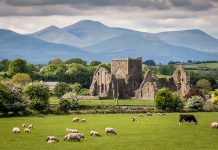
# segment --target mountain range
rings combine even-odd
[[[78,57],[85,59],[89,62],[93,60],[99,60],[103,62],[110,62],[112,58],[135,57],[142,57],[144,60],[149,59],[153,59],[158,63],[166,63],[170,61],[205,60],[218,60],[218,39],[215,38],[200,30],[196,29],[155,33],[151,33],[141,32],[123,28],[119,28],[109,27],[97,21],[87,20],[82,20],[72,25],[62,28],[51,26],[31,34],[21,34],[8,30],[0,29],[0,59],[7,59],[22,58],[36,64],[44,64],[54,58],[68,59]]]

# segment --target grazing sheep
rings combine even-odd
[[[218,122],[214,122],[212,123],[211,124],[211,128],[213,129],[217,129],[218,127]]]
[[[138,121],[134,116],[132,119],[133,122],[137,122]]]
[[[140,117],[144,117],[144,115],[142,114],[137,115]]]
[[[26,126],[26,124],[22,124],[22,127],[25,128]]]
[[[114,128],[107,128],[106,127],[105,132],[108,136],[109,133],[112,134],[116,135],[117,134]]]
[[[69,134],[64,136],[64,140],[67,141],[80,141],[80,136],[76,133],[71,133]]]
[[[84,139],[85,138],[84,134],[80,133],[77,133],[80,138],[80,139]]]
[[[81,119],[81,122],[86,122],[86,119]]]
[[[30,124],[29,127],[29,129],[33,129],[33,124]]]
[[[147,116],[152,116],[152,113],[148,112],[147,111]]]
[[[94,137],[101,137],[100,133],[96,131],[90,131],[90,135]]]
[[[15,127],[12,129],[13,133],[20,133],[20,129],[17,127]]]
[[[24,128],[24,132],[27,133],[31,133],[30,129],[28,128]]]
[[[79,118],[76,117],[72,119],[72,122],[79,122]]]
[[[75,129],[66,128],[66,131],[73,133],[79,133],[79,131]]]
[[[165,116],[167,114],[163,113],[157,113],[159,117],[160,116]]]
[[[53,136],[47,136],[46,142],[50,141],[50,140],[54,141],[59,142],[59,139],[57,137]]]
[[[48,140],[47,143],[56,143],[60,141],[52,140]]]

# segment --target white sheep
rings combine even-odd
[[[12,130],[13,133],[20,133],[20,129],[18,127],[14,127]]]
[[[33,124],[30,124],[29,127],[29,129],[33,129]]]
[[[142,114],[137,115],[140,117],[144,117],[144,115]]]
[[[81,122],[86,122],[86,119],[81,119]]]
[[[80,141],[80,136],[76,133],[71,133],[69,134],[64,136],[64,140],[67,141]]]
[[[132,120],[133,122],[137,122],[138,121],[135,116],[134,118],[133,116]]]
[[[164,113],[156,113],[160,116],[163,116],[167,114]]]
[[[114,128],[107,128],[106,127],[105,132],[108,136],[109,133],[112,134],[116,135],[117,134]]]
[[[26,124],[22,124],[22,127],[25,128],[26,126]]]
[[[214,122],[212,123],[211,124],[211,128],[213,129],[217,129],[218,127],[218,122]]]
[[[66,128],[66,131],[73,133],[79,133],[79,131],[75,129]]]
[[[24,132],[27,133],[31,133],[30,129],[28,128],[24,128]]]
[[[72,119],[72,122],[79,122],[79,118],[76,117]]]
[[[85,138],[84,134],[80,133],[77,133],[80,138],[80,139],[84,139]]]
[[[59,139],[57,137],[53,136],[47,136],[46,142],[51,141],[51,142],[54,141],[59,142]]]
[[[101,134],[99,132],[95,131],[90,131],[90,135],[94,137],[101,137]]]
[[[152,113],[148,112],[147,111],[147,116],[152,116]]]

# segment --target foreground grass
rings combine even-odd
[[[135,149],[170,150],[204,150],[208,149],[212,150],[218,149],[217,139],[218,137],[218,130],[212,130],[210,127],[210,122],[217,121],[218,113],[194,113],[200,123],[198,125],[188,124],[178,125],[178,113],[172,113],[165,116],[158,116],[155,114],[151,117],[138,118],[141,119],[135,123],[131,121],[131,117],[137,114],[128,114],[86,115],[70,115],[56,116],[26,117],[2,118],[0,120],[0,150],[60,150],[62,149],[67,150],[88,150],[86,149],[95,150],[131,150]],[[80,142],[69,142],[63,141],[63,138],[66,133],[65,128],[76,128],[86,135],[85,139]],[[20,127],[24,123],[28,124],[33,123],[35,127],[30,134],[25,134],[22,132],[19,134],[14,134],[11,132],[12,128],[16,126]],[[60,138],[60,143],[48,144],[45,141],[47,135],[53,135]],[[111,135],[107,136],[104,133],[105,127],[114,127],[117,131],[118,135],[116,136]],[[103,135],[99,138],[93,138],[89,136],[90,129],[98,131]],[[80,118],[85,118],[88,123],[72,123],[71,119],[76,116]]]
[[[142,105],[153,106],[155,105],[153,100],[142,100],[126,99],[121,99],[123,100],[119,100],[118,103],[120,105]],[[80,100],[79,103],[81,105],[93,106],[94,105],[114,105],[116,104],[114,100],[110,99],[111,100],[106,99],[108,100]],[[55,97],[50,97],[49,102],[50,100],[50,104],[58,104],[58,99]]]

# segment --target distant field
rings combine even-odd
[[[141,105],[154,106],[154,101],[152,100],[136,100],[130,99],[127,99],[123,100],[118,100],[118,104],[121,105]],[[114,105],[116,104],[114,100],[110,99],[112,100],[81,100],[79,101],[79,105],[85,105],[89,106],[96,105]],[[50,100],[50,104],[58,104],[58,99],[55,97],[50,97],[49,102]]]
[[[131,119],[133,116],[137,116],[137,114],[113,114],[77,115],[59,115],[57,116],[51,115],[35,117],[22,117],[0,118],[0,150],[217,150],[218,146],[217,142],[218,136],[218,130],[212,130],[210,127],[211,122],[217,121],[218,113],[194,113],[199,123],[198,125],[190,124],[186,123],[180,126],[178,124],[179,113],[170,113],[165,116],[159,116],[156,114],[150,117],[147,116],[140,118],[138,122],[132,122]],[[68,127],[77,129],[85,135],[85,139],[79,142],[69,142],[63,141],[63,137],[67,134],[66,129]],[[20,128],[23,123],[29,124],[31,123],[35,126],[31,134],[26,134],[22,132],[19,134],[12,134],[12,128],[16,126]],[[48,144],[45,142],[47,135],[52,135],[56,136],[60,139],[60,143]],[[107,127],[112,127],[116,129],[118,135],[105,135],[104,130]],[[74,117],[84,118],[88,121],[85,123],[72,123],[72,118]],[[101,133],[103,137],[94,138],[89,135],[91,130],[95,130]]]
[[[192,64],[184,65],[185,68],[205,68],[214,69],[218,69],[218,63],[204,63],[200,64]]]

